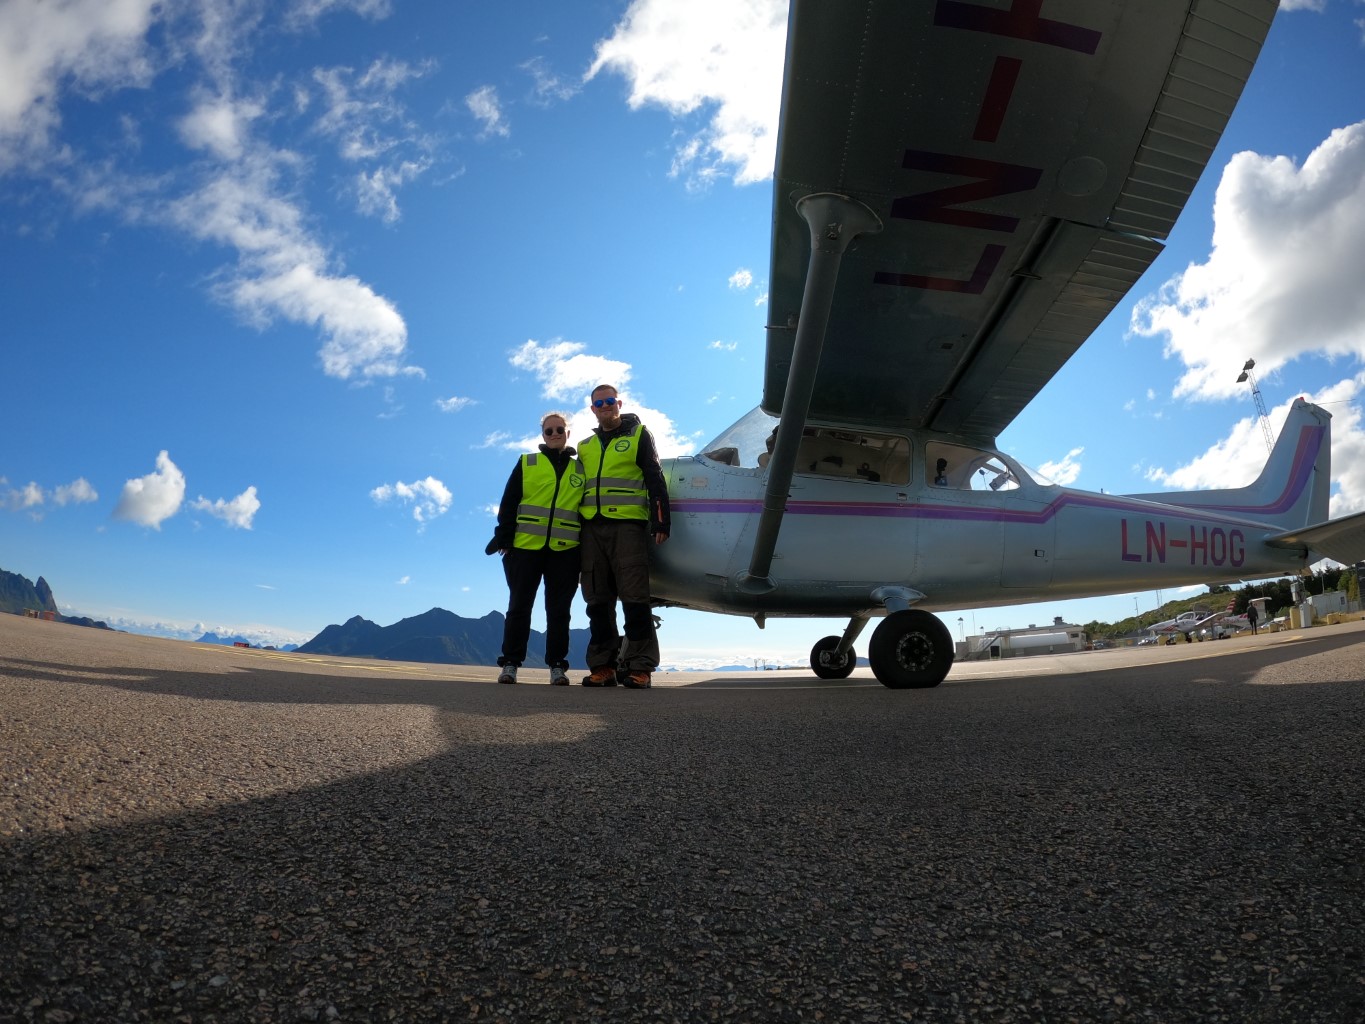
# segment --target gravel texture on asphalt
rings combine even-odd
[[[1110,671],[951,681],[931,692],[791,685],[759,676],[641,691],[494,685],[480,670],[312,663],[17,619],[0,624],[0,1022],[145,1021],[1266,1021],[1358,1023],[1365,1019],[1365,632],[1357,630],[1202,659]]]

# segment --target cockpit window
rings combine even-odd
[[[952,489],[988,491],[1012,490],[1020,486],[1021,469],[1006,461],[996,452],[943,442],[929,442],[926,446],[926,472],[930,486]]]
[[[798,454],[796,473],[834,476],[901,485],[908,484],[910,465],[908,440],[903,436],[872,433],[860,430],[808,426],[804,431]]]
[[[819,426],[808,426],[804,429],[795,467],[796,473],[833,476],[904,485],[910,480],[910,442],[903,436]],[[765,469],[772,454],[779,419],[756,408],[704,448],[702,458],[732,466]]]
[[[730,427],[703,449],[700,457],[730,466],[756,468],[760,466],[760,458],[770,452],[770,447],[766,442],[778,425],[778,418],[768,414],[760,408],[756,408]],[[762,464],[766,464],[765,457]]]

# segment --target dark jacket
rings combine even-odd
[[[512,549],[514,542],[518,510],[523,494],[522,461],[519,457],[507,482],[499,507],[494,536],[485,549],[486,554],[492,554],[499,550]],[[565,470],[576,457],[576,451],[571,445],[557,450],[541,443],[539,449],[549,460],[555,469],[557,477],[562,477]]]
[[[654,439],[647,428],[642,427],[638,443],[636,464],[641,469],[649,498],[650,520],[650,533],[662,533],[667,536],[671,531],[671,514],[668,493]],[[586,445],[601,444],[603,451],[611,440],[629,434],[634,427],[640,424],[639,416],[632,413],[623,413],[619,427],[609,433],[598,427],[593,430],[594,437],[586,441]]]

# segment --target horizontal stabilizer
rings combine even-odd
[[[1305,549],[1348,565],[1365,559],[1365,512],[1360,512],[1345,517],[1289,531],[1267,538],[1265,543],[1272,547],[1294,549]]]

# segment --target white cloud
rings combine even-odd
[[[345,379],[357,374],[369,377],[391,376],[408,370],[401,364],[406,348],[406,323],[392,304],[356,277],[331,273],[328,254],[306,229],[304,211],[281,195],[280,165],[288,162],[286,155],[262,151],[218,167],[199,190],[171,205],[168,215],[171,222],[193,236],[236,249],[239,265],[218,287],[219,296],[262,329],[277,316],[318,329],[325,339],[320,355],[325,374]]]
[[[236,100],[204,94],[192,111],[180,120],[178,127],[181,138],[189,148],[204,150],[224,160],[236,160],[241,158],[249,137],[251,124],[265,111],[262,103],[252,100]]]
[[[44,490],[35,482],[30,482],[21,488],[8,490],[4,496],[4,506],[14,511],[36,508],[44,504],[45,498]]]
[[[479,137],[485,138],[491,135],[506,137],[510,136],[510,127],[504,120],[498,96],[495,87],[485,85],[464,97],[466,106],[482,126]]]
[[[395,223],[400,217],[396,190],[421,176],[433,166],[434,140],[412,124],[396,94],[405,84],[430,74],[435,68],[434,61],[415,64],[393,60],[377,60],[359,76],[350,67],[315,68],[312,78],[323,93],[324,108],[315,125],[320,133],[336,140],[339,154],[346,161],[370,164],[355,175],[352,185],[360,212],[381,217],[387,223]]]
[[[1363,121],[1332,132],[1299,166],[1286,156],[1268,157],[1249,152],[1236,153],[1224,170],[1215,200],[1213,249],[1205,263],[1194,264],[1134,307],[1131,327],[1137,334],[1165,337],[1167,354],[1176,355],[1187,368],[1174,393],[1202,398],[1230,397],[1245,389],[1235,381],[1244,359],[1255,358],[1258,374],[1267,374],[1306,354],[1365,358],[1365,290],[1360,287],[1360,268],[1365,265],[1365,125]]]
[[[1122,407],[1124,412],[1132,412],[1136,405],[1135,400],[1129,398]]]
[[[533,102],[540,106],[549,106],[552,102],[570,99],[580,91],[578,84],[560,77],[552,72],[544,58],[536,56],[519,65],[520,69],[525,71],[533,78]]]
[[[449,510],[453,497],[451,492],[439,479],[429,476],[425,479],[407,483],[383,484],[371,490],[370,495],[376,503],[383,504],[393,500],[413,506],[413,518],[422,526]]]
[[[53,500],[57,505],[62,506],[71,503],[91,503],[98,500],[98,494],[90,483],[85,478],[81,477],[68,484],[59,486],[53,492]]]
[[[21,488],[9,488],[0,495],[0,506],[15,511],[41,509],[49,499],[58,506],[70,504],[89,503],[98,500],[98,494],[85,478],[81,477],[68,484],[60,485],[49,492],[32,480]],[[0,485],[8,484],[6,478],[0,476]],[[35,513],[35,518],[41,518],[41,513]]]
[[[296,153],[266,145],[253,134],[273,122],[265,96],[244,96],[236,66],[264,13],[253,4],[179,6],[151,0],[10,0],[0,5],[0,172],[20,163],[52,166],[55,185],[68,191],[79,208],[106,208],[132,223],[170,224],[195,238],[235,249],[238,265],[220,275],[215,293],[260,327],[278,316],[319,329],[325,340],[321,354],[325,373],[346,378],[353,374],[385,376],[405,372],[406,326],[393,305],[356,277],[339,274],[327,250],[313,236],[306,211],[297,203],[298,180],[311,166]],[[57,137],[64,91],[99,100],[98,90],[150,84],[158,64],[186,67],[190,108],[174,125],[182,142],[204,158],[187,169],[142,176],[126,173],[117,163],[77,149],[89,144],[84,137],[65,144]],[[411,154],[370,173],[362,192],[366,205],[381,216],[396,216],[392,190],[417,172]],[[387,3],[315,0],[293,6],[294,15],[307,20],[342,7],[372,17],[386,13]],[[391,66],[379,64],[359,79],[377,92],[403,77]],[[198,184],[185,191],[189,174],[198,175]]]
[[[596,425],[596,419],[587,406],[593,387],[608,383],[617,389],[628,413],[636,414],[654,436],[660,455],[666,457],[689,454],[695,450],[695,443],[678,433],[672,419],[666,414],[635,401],[627,386],[631,378],[631,367],[629,363],[587,353],[585,344],[558,340],[544,344],[530,339],[510,354],[509,361],[514,367],[531,372],[541,381],[545,397],[566,402],[572,411],[569,426],[573,438],[586,439]],[[517,439],[505,434],[491,435],[484,447],[497,443],[511,450],[533,450],[540,440],[539,434]]]
[[[211,502],[201,497],[190,503],[192,508],[202,511],[222,520],[230,526],[241,529],[251,530],[254,516],[261,506],[255,486],[249,486],[246,491],[229,501],[221,499]]]
[[[504,431],[498,431],[489,434],[485,437],[484,441],[477,445],[470,446],[476,449],[487,449],[504,446],[506,441],[510,438],[510,434]]]
[[[765,305],[768,301],[769,293],[765,291],[755,297],[754,302],[755,307],[759,307]]]
[[[721,351],[735,351],[738,346],[738,342],[724,342],[716,339],[707,346],[709,349]]]
[[[74,86],[89,94],[102,89],[147,84],[153,72],[144,41],[149,28],[163,4],[158,0],[8,0],[0,6],[0,172],[21,163],[50,159],[61,120],[57,104],[63,87]]]
[[[396,581],[396,585],[402,586],[408,584],[411,579],[410,575],[405,575]]]
[[[448,399],[437,399],[436,404],[443,412],[450,413],[455,413],[459,412],[473,404],[478,404],[476,399],[468,397],[457,396],[453,396]]]
[[[729,288],[740,290],[746,290],[753,284],[753,275],[751,271],[745,268],[739,268],[728,280]]]
[[[773,169],[787,26],[786,0],[697,0],[683,5],[669,0],[633,0],[611,37],[597,43],[595,60],[584,79],[589,81],[604,69],[621,74],[631,83],[628,104],[634,111],[648,104],[659,105],[678,118],[705,108],[709,120],[703,128],[688,135],[676,150],[672,173],[686,176],[692,186],[702,185],[729,172],[738,185],[767,180]]]
[[[287,13],[288,20],[296,29],[310,26],[334,10],[351,10],[362,16],[377,19],[387,17],[391,9],[390,0],[292,0]]]
[[[1044,476],[1061,485],[1068,486],[1074,483],[1079,476],[1082,468],[1078,458],[1084,451],[1083,447],[1072,448],[1061,460],[1045,462],[1038,469]]]
[[[600,384],[609,384],[623,391],[630,380],[630,364],[605,357],[587,354],[585,344],[557,339],[543,344],[530,339],[513,352],[510,361],[514,367],[530,372],[541,381],[543,397],[574,403],[576,409],[585,404],[593,388]]]
[[[400,187],[414,180],[432,166],[432,160],[405,160],[388,167],[381,167],[369,172],[360,171],[355,178],[354,185],[359,211],[367,215],[378,216],[386,223],[396,223],[401,216],[396,193]]]
[[[170,458],[166,450],[161,450],[156,459],[156,471],[143,477],[127,480],[113,514],[113,519],[133,522],[159,530],[161,523],[178,511],[184,499],[185,491],[185,479],[183,474]]]

